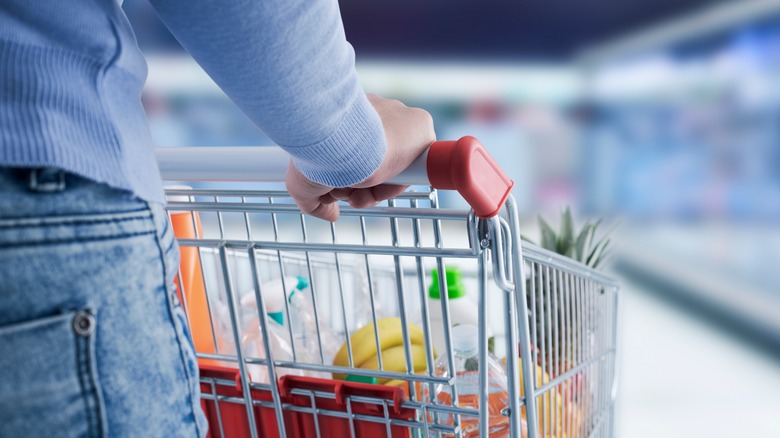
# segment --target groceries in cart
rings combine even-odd
[[[267,324],[277,345],[272,354],[275,359],[292,361],[294,358],[302,362],[317,363],[322,359],[327,364],[334,355],[338,344],[332,330],[323,323],[318,329],[312,304],[303,293],[309,286],[309,280],[301,276],[296,277],[284,277],[267,283],[261,286],[266,312],[269,319]],[[241,295],[240,303],[243,309],[254,312],[255,316],[247,328],[245,344],[248,344],[246,354],[250,356],[261,357],[262,345],[259,320],[256,316],[258,306],[255,291],[251,290]],[[329,377],[326,373],[309,371],[299,374],[314,377]],[[295,350],[295,357],[293,357],[289,339],[290,332]],[[276,355],[276,351],[281,351],[282,356]],[[267,369],[263,366],[263,372]]]
[[[275,360],[292,361],[293,357],[292,348],[283,326],[269,316],[266,321],[267,335],[271,355]],[[263,330],[256,315],[243,327],[241,341],[243,353],[248,357],[257,358],[266,358]],[[251,380],[256,383],[270,383],[270,378],[266,365],[252,364],[246,366]],[[303,371],[287,368],[276,368],[276,378],[286,375],[303,375]]]
[[[177,235],[182,247],[191,249],[182,260],[181,285],[199,356],[202,401],[209,419],[211,436],[234,437],[264,436],[441,437],[496,437],[571,438],[611,435],[614,412],[615,356],[618,287],[611,278],[593,269],[603,257],[605,245],[595,239],[595,224],[576,234],[567,213],[559,236],[544,227],[542,247],[521,241],[517,203],[509,193],[512,184],[474,138],[434,143],[422,168],[434,169],[430,179],[419,184],[458,190],[471,205],[472,211],[440,209],[436,189],[408,191],[381,207],[359,210],[344,207],[336,224],[311,220],[293,206],[287,191],[233,189],[169,190],[169,195],[187,195],[185,199],[168,203],[172,215],[183,210]],[[495,353],[506,359],[503,368],[490,347],[491,331],[495,332]]]
[[[301,276],[290,276],[269,281],[259,286],[264,306],[266,335],[271,356],[275,361],[320,363],[324,359],[328,363],[339,346],[332,330],[321,321],[318,329],[315,320],[313,306],[304,293],[309,286],[309,280]],[[243,357],[253,359],[267,359],[263,325],[260,321],[256,290],[252,288],[239,294],[237,320]],[[230,337],[233,322],[231,318],[229,302],[225,294],[214,293],[212,299],[215,331],[221,354],[226,355],[236,354],[235,343]],[[270,383],[267,364],[251,364],[246,367],[251,381],[257,383]],[[282,367],[276,367],[275,373],[277,379],[285,375],[294,375],[316,377],[329,377],[326,373]],[[238,368],[237,364],[220,362],[220,365]]]
[[[478,325],[477,304],[467,296],[466,288],[463,282],[461,269],[455,266],[447,266],[446,271],[446,282],[450,321],[451,326],[465,324]],[[444,331],[445,327],[442,312],[442,304],[440,294],[439,274],[437,268],[431,271],[432,280],[428,290],[428,305],[429,319],[431,323],[431,334],[434,347],[439,351],[445,351],[446,347]]]
[[[480,391],[479,378],[480,367],[486,367],[488,379],[488,428],[490,437],[510,437],[509,419],[502,412],[508,407],[509,399],[506,375],[504,369],[495,357],[488,355],[487,362],[480,363],[478,352],[479,340],[479,330],[475,325],[463,324],[452,328],[452,343],[454,354],[455,374],[454,385],[457,392],[458,406],[479,409],[479,395]],[[436,403],[447,406],[453,406],[453,392],[450,385],[434,385],[433,393],[426,384],[422,389],[423,403]],[[463,417],[461,425],[464,437],[471,438],[480,436],[480,428],[485,426],[476,418]],[[442,355],[437,360],[434,367],[435,375],[442,377],[449,376],[448,355]],[[439,424],[452,425],[455,421],[454,416],[450,414],[439,414]],[[428,420],[433,422],[433,415]]]
[[[180,246],[180,268],[175,283],[179,300],[184,306],[188,315],[193,342],[197,352],[216,353],[216,340],[212,333],[212,325],[202,273],[202,267],[198,247]],[[202,226],[198,212],[183,211],[170,213],[170,220],[176,239],[194,239],[203,234]],[[173,201],[180,201],[185,202],[190,199],[182,194],[169,198]],[[175,185],[166,188],[186,191],[192,190],[189,186]],[[202,363],[216,363],[216,361],[201,358]]]
[[[565,413],[563,407],[561,395],[557,389],[553,388],[543,395],[537,402],[537,408],[538,424],[542,425],[542,429],[545,437],[563,437],[564,430],[569,430],[569,428],[563,426],[564,418],[570,418],[569,422],[573,423],[578,422],[579,414],[572,402],[568,405],[571,412]],[[551,382],[550,376],[540,365],[536,364],[534,372],[536,379],[536,386],[541,387]],[[524,396],[524,382],[522,370],[522,359],[520,359],[518,366],[519,387],[521,396]],[[523,407],[521,413],[523,421],[527,423],[527,413],[525,407]],[[577,423],[571,430],[575,431],[579,430]],[[506,365],[506,357],[501,360],[502,365]]]
[[[333,365],[342,367],[373,370],[380,370],[380,359],[382,370],[388,372],[405,373],[407,369],[403,328],[401,319],[396,317],[386,317],[378,320],[376,326],[372,323],[365,326],[353,333],[350,337],[349,344],[345,342],[334,358]],[[423,330],[414,324],[408,324],[407,329],[410,342],[409,349],[411,355],[414,372],[425,372],[427,368],[427,363]],[[334,373],[333,378],[339,380],[346,380],[365,381],[393,386],[400,386],[405,385],[406,381],[385,377],[362,379],[356,376]],[[350,353],[353,366],[350,367]],[[377,351],[377,338],[379,347]]]

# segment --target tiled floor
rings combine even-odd
[[[622,438],[662,437],[666,438],[723,437],[780,438],[780,362],[733,337],[727,336],[708,323],[629,283],[624,283],[621,353],[622,363],[621,367],[617,435]]]

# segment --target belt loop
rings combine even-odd
[[[30,169],[28,189],[32,191],[42,193],[55,193],[64,191],[66,187],[65,178],[65,172],[60,169],[52,167],[45,168]]]

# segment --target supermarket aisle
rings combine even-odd
[[[732,437],[771,438],[780,437],[780,362],[731,337],[726,336],[708,323],[692,316],[632,284],[625,282],[623,306],[622,369],[617,431],[620,438],[652,438]]]

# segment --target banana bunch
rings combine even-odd
[[[397,317],[388,317],[377,320],[377,331],[382,359],[382,371],[406,373],[406,358],[401,320]],[[377,352],[377,345],[374,335],[374,323],[365,326],[353,333],[350,338],[354,368],[379,370],[379,362]],[[410,348],[414,373],[427,370],[427,364],[423,331],[417,326],[409,323],[408,331],[411,344]],[[345,367],[349,367],[349,361],[347,343],[344,343],[334,358],[333,365]],[[377,378],[377,383],[384,384],[400,385],[406,381],[393,380],[385,378]],[[343,380],[347,378],[345,374],[333,373],[333,379]]]
[[[563,420],[566,416],[561,397],[557,388],[552,388],[537,400],[537,407],[538,421],[540,434],[544,434],[545,438],[566,438]],[[536,369],[536,387],[538,388],[551,381],[550,375],[539,365],[535,363]],[[522,359],[518,360],[520,397],[524,397],[524,379],[522,371]],[[521,416],[524,421],[528,421],[525,406],[522,406]],[[502,363],[506,366],[506,358],[502,358]],[[574,421],[577,422],[577,417],[574,417]]]
[[[562,399],[557,388],[552,388],[537,400],[538,421],[540,433],[544,433],[547,438],[566,438],[562,421],[564,414]],[[537,388],[549,383],[551,379],[549,374],[544,371],[542,367],[536,364],[536,384]],[[520,359],[519,368],[519,384],[521,397],[524,396],[524,382],[522,370],[522,359]],[[521,417],[525,420],[526,418],[525,407],[522,407]]]

